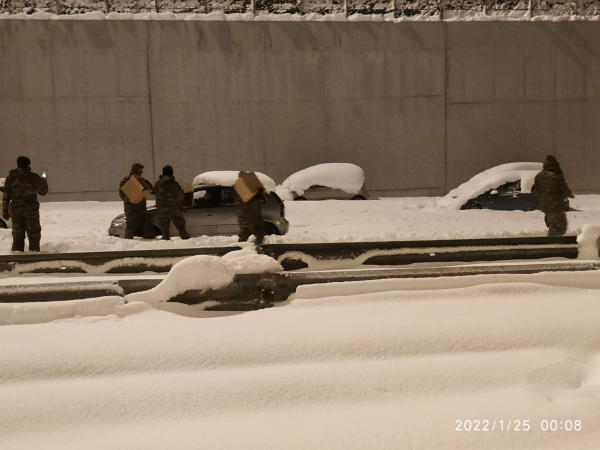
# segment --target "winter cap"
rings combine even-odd
[[[139,174],[143,171],[144,167],[141,163],[134,163],[131,168],[130,174]]]
[[[163,175],[166,176],[172,177],[173,175],[173,170],[172,166],[168,165],[167,165],[163,167],[162,172]]]
[[[30,166],[31,162],[29,158],[25,156],[19,156],[17,159],[17,167],[20,168],[26,168]]]
[[[553,155],[548,155],[544,161],[543,164],[544,169],[550,170],[551,169],[559,169],[560,171],[560,166],[557,160],[556,159]]]

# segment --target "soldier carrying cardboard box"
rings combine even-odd
[[[133,239],[137,230],[143,227],[143,237],[147,239],[154,239],[154,233],[146,217],[146,196],[153,192],[153,186],[149,181],[142,177],[144,166],[139,163],[134,163],[131,168],[130,175],[125,177],[120,184],[119,194],[124,203],[124,209],[126,216],[126,222],[125,239]]]
[[[239,242],[244,242],[248,240],[251,235],[255,235],[255,244],[259,246],[263,242],[265,235],[265,229],[262,214],[262,204],[265,202],[263,194],[266,190],[254,172],[240,172],[238,179],[234,185],[234,189],[242,201],[240,202],[237,210],[238,222],[240,228],[239,237]]]

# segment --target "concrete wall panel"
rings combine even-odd
[[[139,160],[146,164],[153,178],[152,139],[147,69],[147,33],[145,24],[136,22],[38,21],[10,21],[0,22],[0,60],[8,63],[0,65],[0,77],[4,82],[0,92],[0,139],[2,147],[0,158],[4,173],[15,166],[15,158],[23,153],[32,159],[34,169],[38,171],[47,170],[54,198],[60,198],[60,193],[91,193],[98,198],[100,192],[115,191],[118,182],[133,161]]]
[[[408,25],[402,34],[390,38],[397,28],[387,24],[309,23],[222,23],[206,28],[205,23],[193,22],[180,26],[175,22],[149,22],[151,80],[156,167],[177,161],[180,175],[188,179],[205,170],[244,169],[265,171],[280,182],[292,173],[313,164],[335,161],[356,162],[372,174],[369,185],[374,191],[444,187],[443,137],[444,131],[444,32],[441,26]],[[410,159],[426,159],[429,165],[416,173]]]
[[[440,194],[492,165],[521,160],[541,160],[547,153],[555,153],[563,164],[574,189],[599,192],[600,136],[600,26],[594,22],[436,22],[425,23],[120,21],[50,21],[0,20],[0,162],[6,173],[20,153],[31,157],[37,170],[48,169],[54,199],[116,199],[116,185],[134,161],[142,162],[150,179],[158,175],[163,164],[173,165],[179,178],[190,180],[201,171],[232,169],[261,170],[280,182],[295,171],[322,162],[341,161],[354,162],[366,168],[368,186],[374,193],[418,195]]]

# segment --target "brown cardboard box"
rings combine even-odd
[[[136,204],[140,203],[150,192],[149,190],[145,190],[141,183],[132,175],[127,182],[120,188],[125,194],[131,203]]]
[[[185,194],[194,192],[194,187],[191,185],[187,183],[183,182],[179,182],[180,186],[181,186],[183,191]]]
[[[243,202],[247,202],[255,196],[259,189],[264,189],[264,187],[254,172],[240,172],[238,179],[234,184],[234,188],[242,200]]]
[[[184,193],[184,206],[189,207],[194,205],[194,197],[193,199],[194,192],[194,186],[184,182],[179,182],[180,185]]]

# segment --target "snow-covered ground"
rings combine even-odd
[[[290,232],[285,236],[272,236],[267,238],[266,242],[273,243],[415,240],[528,236],[544,236],[546,231],[542,212],[462,211],[449,211],[435,207],[438,198],[416,198],[384,198],[380,200],[354,201],[286,202],[286,215],[290,223]],[[112,219],[122,212],[122,202],[59,202],[42,204],[41,216],[42,226],[42,252],[68,252],[233,245],[238,241],[236,236],[208,236],[182,241],[177,238],[170,242],[137,240],[130,241],[108,236],[107,230]],[[571,201],[572,206],[583,211],[568,212],[569,226],[568,234],[579,234],[585,224],[600,225],[600,195],[580,195]],[[0,230],[0,253],[9,253],[12,239],[10,230]]]
[[[302,287],[287,304],[271,309],[225,317],[208,318],[186,312],[187,306],[180,306],[179,314],[155,309],[143,302],[124,303],[120,297],[42,305],[21,305],[27,319],[39,319],[36,325],[0,325],[0,449],[28,449],[190,449],[459,449],[466,450],[517,449],[597,449],[600,437],[600,275],[596,272],[589,273],[484,276],[428,280],[392,280]],[[12,305],[0,305],[0,318],[10,317]],[[556,431],[542,431],[552,420],[556,420]],[[462,420],[462,430],[477,426],[481,431],[456,431]]]

